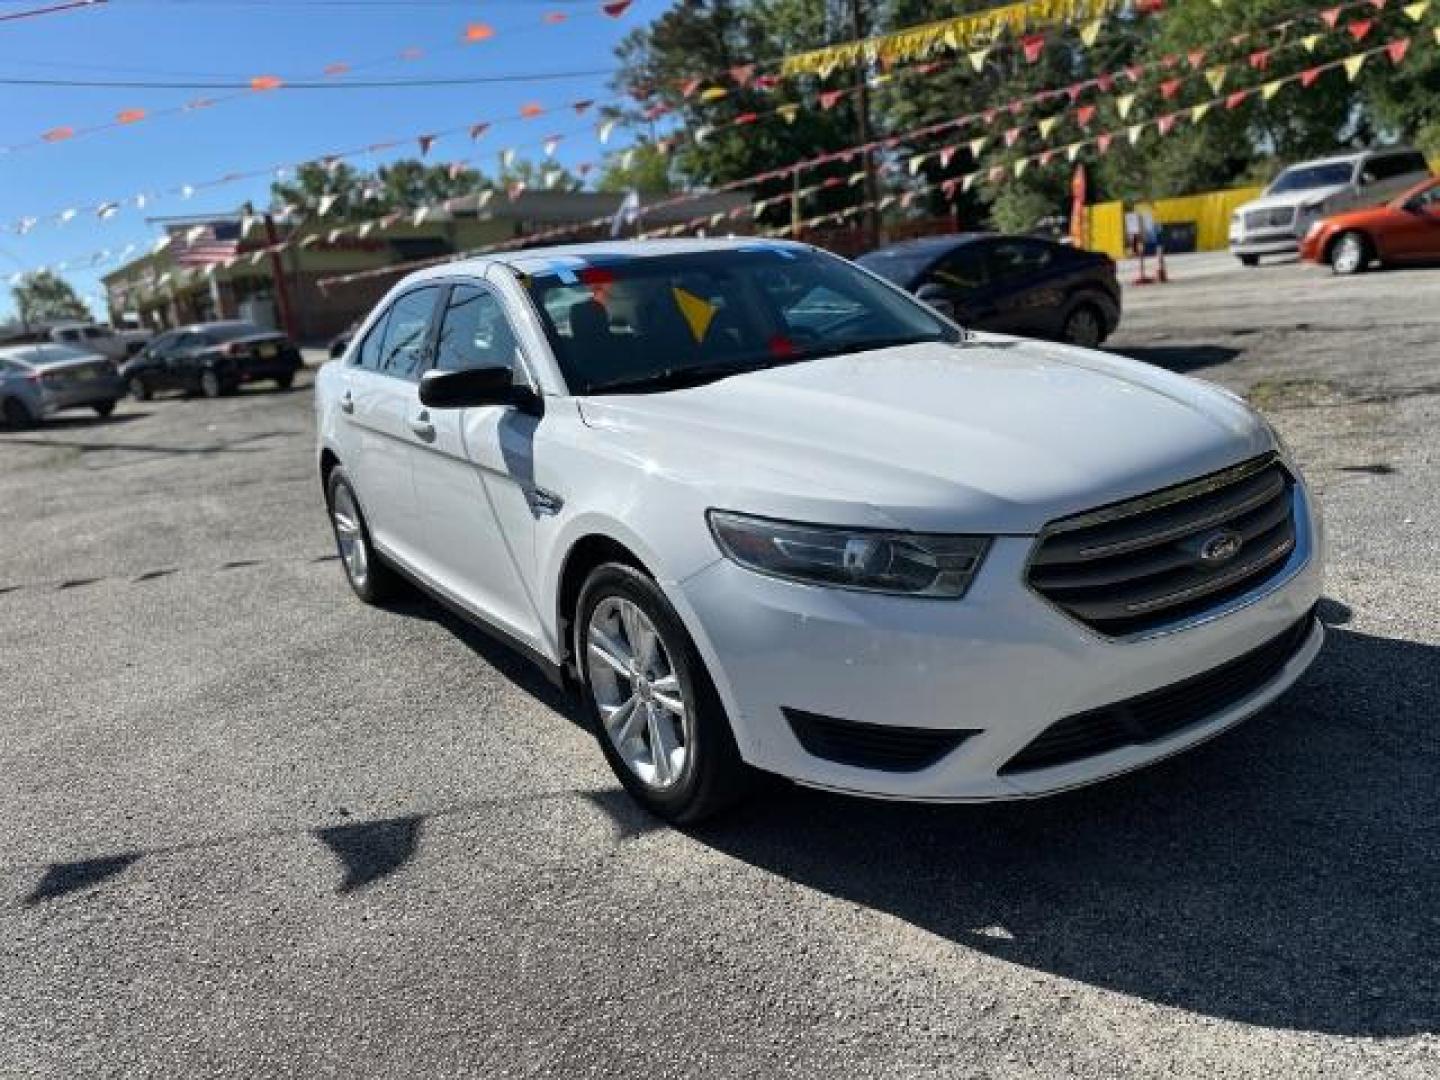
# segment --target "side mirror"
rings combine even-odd
[[[916,292],[916,297],[934,309],[940,314],[952,320],[956,318],[956,307],[948,291],[942,286],[933,282],[922,285]]]
[[[457,371],[428,370],[422,377],[419,386],[419,399],[424,406],[435,408],[462,408],[486,406],[513,406],[527,412],[539,413],[541,398],[527,387],[514,385],[512,369],[504,367],[487,367]]]

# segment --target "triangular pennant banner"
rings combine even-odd
[[[1404,13],[1411,21],[1418,22],[1422,20],[1427,13],[1431,5],[1431,0],[1421,0],[1421,2],[1413,3],[1406,6],[1402,9]]]
[[[1098,39],[1103,25],[1103,21],[1099,19],[1095,19],[1084,26],[1080,32],[1080,39],[1086,47],[1093,47]]]
[[[1262,96],[1263,100],[1268,101],[1274,98],[1283,85],[1286,80],[1274,80],[1264,84],[1261,89]]]
[[[1349,79],[1353,81],[1357,78],[1369,55],[1363,53],[1347,58],[1344,62],[1344,68]]]
[[[1397,65],[1403,62],[1408,53],[1411,42],[1407,37],[1389,42],[1386,47],[1387,54],[1392,62]]]
[[[1222,65],[1207,69],[1205,77],[1212,90],[1212,92],[1218,94],[1224,85],[1228,72],[1227,66]]]
[[[1127,118],[1134,105],[1136,98],[1136,94],[1131,93],[1117,98],[1115,103],[1118,114],[1123,119]]]

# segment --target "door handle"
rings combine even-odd
[[[350,390],[346,390],[339,400],[339,406],[344,413],[353,413],[354,409],[354,403],[353,396]]]
[[[430,421],[428,411],[423,410],[410,418],[408,422],[410,428],[417,437],[427,441],[432,440],[435,436],[435,427]]]

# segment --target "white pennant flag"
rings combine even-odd
[[[479,193],[477,200],[477,209],[482,209],[488,205],[495,195],[495,191],[492,187],[491,189],[486,189]]]
[[[195,191],[194,187],[188,184],[181,186],[180,194],[183,199],[189,199],[194,195]]]
[[[77,216],[78,210],[69,207],[58,215],[58,219],[61,224],[66,224],[72,220]]]
[[[328,193],[322,195],[318,201],[317,210],[317,216],[321,217],[325,217],[339,199],[338,193]]]
[[[417,227],[424,223],[429,211],[427,207],[420,207],[415,212],[412,218],[412,225]]]
[[[616,119],[607,119],[598,126],[597,131],[598,141],[603,145],[607,143],[618,122]]]
[[[375,224],[373,221],[366,221],[360,225],[357,231],[358,237],[362,239],[368,236],[373,229]]]
[[[512,165],[516,155],[516,151],[512,148],[507,148],[501,151],[500,157],[502,168],[508,168]]]

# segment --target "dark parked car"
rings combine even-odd
[[[356,320],[333,338],[330,342],[328,348],[328,355],[331,360],[338,359],[344,355],[360,326],[363,320]]]
[[[1036,237],[975,233],[929,237],[882,248],[858,258],[858,264],[904,288],[968,328],[1063,341],[1086,347],[1099,346],[1119,325],[1122,304],[1115,263],[1108,257]]]
[[[144,401],[160,390],[177,389],[212,397],[234,392],[243,382],[272,381],[281,388],[289,388],[303,363],[299,350],[283,335],[245,322],[232,321],[196,324],[159,334],[120,370],[133,397]]]

